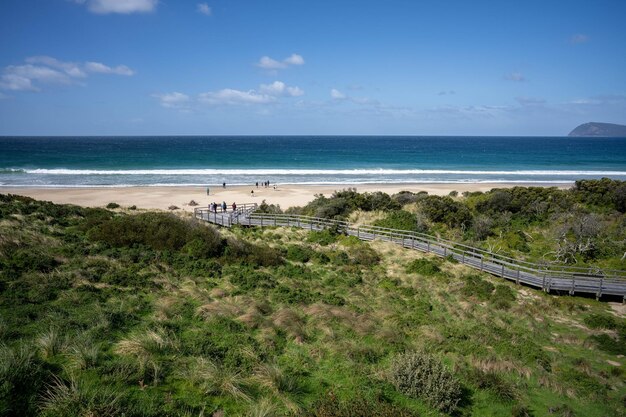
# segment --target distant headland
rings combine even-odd
[[[613,124],[609,123],[589,122],[580,125],[570,132],[568,136],[577,137],[626,137],[626,125]]]

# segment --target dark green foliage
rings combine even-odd
[[[471,212],[467,206],[460,202],[458,202],[449,197],[429,196],[420,201],[420,207],[422,211],[429,219],[431,221],[445,224],[450,227],[467,227],[471,224],[472,218]]]
[[[410,273],[416,273],[422,275],[428,276],[432,276],[437,274],[441,272],[437,262],[428,259],[423,258],[412,261],[407,267],[406,271]]]
[[[0,257],[0,278],[13,279],[19,277],[22,273],[30,271],[43,272],[51,272],[59,263],[53,256],[33,248],[25,248],[5,247],[5,257]]]
[[[549,415],[553,415],[556,417],[576,417],[576,413],[574,411],[569,405],[565,404],[561,404],[561,405],[553,407],[550,407],[548,410]]]
[[[471,381],[479,388],[490,391],[498,400],[505,402],[511,402],[516,400],[519,396],[519,392],[516,386],[502,374],[491,371],[486,372],[475,368],[471,374]]]
[[[591,314],[584,317],[584,323],[589,327],[593,329],[608,329],[612,330],[616,329],[618,325],[617,321],[614,317],[607,314]]]
[[[616,180],[612,180],[608,178],[603,178],[599,180],[580,180],[575,182],[573,193],[576,199],[587,204],[602,207],[611,207],[625,214],[626,210],[626,183]]]
[[[310,231],[306,240],[310,243],[318,244],[322,246],[326,246],[336,242],[339,236],[337,233],[333,233],[333,231],[329,229],[325,229],[321,231]]]
[[[91,240],[105,242],[114,247],[124,247],[136,245],[144,245],[156,250],[168,250],[177,251],[189,244],[187,251],[195,257],[217,256],[223,252],[226,242],[214,228],[195,221],[186,221],[172,214],[157,213],[153,212],[115,217],[89,230],[88,235]]]
[[[379,400],[373,401],[361,398],[356,398],[345,401],[341,401],[331,392],[320,399],[311,407],[311,411],[304,416],[309,417],[362,417],[366,416],[387,417],[416,417],[420,415],[400,406]]]
[[[0,345],[0,416],[24,416],[35,415],[37,410],[36,397],[39,391],[43,388],[47,375],[46,365],[36,356],[36,347],[32,345],[22,345],[12,348]]]
[[[474,297],[482,301],[490,299],[495,288],[494,285],[477,275],[471,275],[465,277],[465,284],[461,291],[464,296],[470,297]]]
[[[111,202],[107,204],[106,208],[109,209],[116,209],[120,207],[120,205],[114,202]]]
[[[229,270],[230,276],[229,278],[232,284],[237,286],[242,290],[247,292],[256,288],[274,288],[276,285],[274,278],[270,275],[266,273],[249,268],[237,267],[231,267]]]
[[[495,286],[495,292],[491,298],[490,303],[495,307],[499,309],[506,310],[510,308],[512,304],[516,299],[516,296],[514,291],[506,285],[499,284]]]
[[[626,338],[622,336],[618,336],[617,338],[612,337],[606,334],[591,335],[590,338],[598,347],[600,349],[608,353],[616,355],[626,355]]]
[[[315,251],[309,247],[298,245],[288,245],[287,250],[286,258],[292,261],[305,263],[309,261],[313,257],[315,256]]]
[[[263,244],[259,245],[254,244],[241,240],[230,239],[224,253],[224,259],[229,262],[233,262],[237,261],[248,265],[265,266],[265,267],[282,265],[284,261],[279,250],[273,248]]]
[[[376,226],[393,229],[405,230],[410,231],[422,231],[418,227],[416,215],[412,213],[408,212],[404,210],[395,210],[388,213],[385,218],[376,221],[374,224]]]
[[[393,360],[389,372],[390,381],[399,391],[408,396],[425,400],[432,406],[442,411],[450,413],[456,410],[461,399],[461,385],[454,375],[436,358],[423,352],[413,352],[400,355]]]
[[[293,286],[278,285],[272,292],[274,300],[279,303],[290,304],[311,304],[321,299],[321,297],[319,293],[311,291],[305,288]]]
[[[298,208],[290,208],[285,212],[295,214],[303,214],[311,216],[332,219],[338,219],[343,220],[353,211],[359,209],[367,211],[380,210],[391,210],[398,209],[402,206],[395,201],[387,194],[381,192],[367,193],[360,194],[353,188],[349,188],[341,191],[337,191],[329,198],[322,195],[316,195],[314,200],[304,207]]]

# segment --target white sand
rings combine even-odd
[[[329,196],[336,190],[353,187],[360,192],[382,191],[391,194],[404,190],[413,192],[424,191],[436,195],[446,195],[454,189],[460,193],[464,191],[487,191],[493,188],[506,188],[525,184],[482,183],[478,184],[369,184],[337,186],[293,185],[282,185],[275,190],[271,188],[244,186],[232,186],[225,189],[212,187],[210,196],[206,196],[206,189],[199,187],[130,187],[108,188],[28,188],[0,187],[0,194],[16,194],[57,203],[68,203],[91,207],[104,206],[111,202],[117,203],[124,207],[135,205],[139,208],[150,209],[166,209],[173,204],[184,210],[193,211],[193,207],[187,204],[193,199],[202,206],[206,206],[211,202],[221,203],[225,201],[230,206],[234,201],[238,204],[253,202],[261,203],[264,199],[269,204],[278,204],[283,209],[293,206],[302,206],[313,200],[316,194],[322,194]],[[561,188],[569,188],[569,185],[562,185]],[[250,194],[254,189],[254,197]],[[527,184],[535,186],[538,184]]]

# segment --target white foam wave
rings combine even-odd
[[[601,171],[579,170],[513,170],[507,171],[499,170],[495,171],[481,170],[452,170],[430,169],[311,169],[155,169],[119,170],[69,169],[60,168],[56,169],[28,169],[22,170],[29,174],[60,175],[145,175],[175,176],[188,175],[224,176],[239,175],[268,176],[279,176],[344,175],[349,176],[378,175],[499,175],[524,176],[626,176],[626,171]]]

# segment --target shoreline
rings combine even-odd
[[[553,187],[564,189],[570,188],[573,184],[532,183],[419,183],[387,184],[381,183],[326,185],[304,185],[290,184],[280,185],[274,190],[273,186],[268,188],[242,185],[223,187],[211,187],[209,196],[206,195],[206,187],[190,186],[140,186],[118,187],[58,187],[53,188],[31,187],[12,187],[0,186],[0,194],[15,194],[62,204],[72,204],[90,207],[104,207],[109,203],[114,202],[124,207],[134,205],[141,209],[154,209],[167,210],[169,206],[174,205],[185,211],[193,212],[194,207],[187,204],[192,200],[196,201],[201,208],[212,202],[220,203],[224,201],[230,206],[234,201],[238,204],[255,202],[260,203],[264,200],[269,204],[277,204],[283,209],[295,206],[302,206],[313,200],[318,193],[329,196],[335,191],[350,188],[356,188],[358,192],[370,192],[381,191],[391,195],[403,191],[419,192],[425,191],[432,195],[447,195],[452,191],[463,192],[488,191],[494,188],[510,188],[518,186]]]

